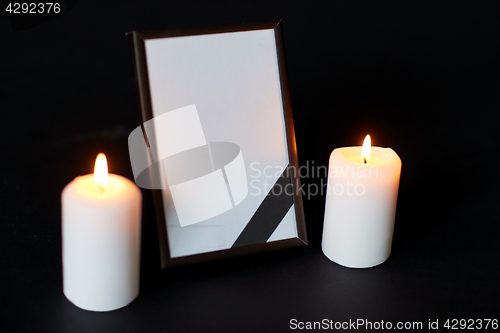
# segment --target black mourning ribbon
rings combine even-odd
[[[289,175],[289,167],[287,167],[275,184],[241,233],[232,246],[232,248],[254,244],[265,243],[276,229],[294,202],[293,197],[293,191],[295,190],[291,184],[291,179]]]

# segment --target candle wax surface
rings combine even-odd
[[[124,177],[113,174],[108,174],[108,181],[106,185],[98,185],[94,180],[94,173],[82,176],[76,177],[73,182],[73,191],[79,194],[78,200],[82,200],[91,201],[95,204],[105,205],[109,205],[110,201],[119,201],[124,198],[128,197],[130,192],[135,192],[139,189],[131,181]]]
[[[362,147],[352,147],[338,148],[343,158],[350,162],[366,165],[380,165],[385,164],[391,161],[394,157],[393,151],[389,148],[375,147],[371,147],[370,156],[366,158],[367,162],[368,163],[364,163],[364,160],[361,154]]]

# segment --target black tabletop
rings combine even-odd
[[[49,20],[8,16],[3,7],[0,16],[0,101],[1,115],[0,148],[0,330],[4,332],[98,332],[285,331],[315,322],[339,324],[362,320],[374,323],[421,323],[424,329],[437,320],[441,330],[448,319],[499,319],[500,261],[498,240],[500,216],[498,113],[500,105],[500,3],[496,1],[472,2],[328,1],[127,1],[114,2],[64,0],[61,15]],[[403,162],[392,255],[383,265],[368,269],[348,269],[330,261],[322,254],[321,245],[325,196],[303,197],[310,246],[160,270],[156,224],[151,194],[144,189],[141,283],[141,295],[128,307],[107,313],[86,312],[72,305],[62,294],[60,192],[75,176],[92,172],[95,156],[102,150],[108,157],[110,171],[132,179],[127,143],[128,134],[140,124],[139,112],[135,107],[129,51],[125,35],[126,31],[188,27],[198,25],[260,21],[283,17],[288,71],[300,165],[327,165],[329,154],[336,147],[359,145],[365,134],[370,132],[374,145],[394,148]],[[324,178],[302,177],[306,187],[320,184]]]

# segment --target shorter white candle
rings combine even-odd
[[[132,302],[137,296],[139,291],[140,246],[142,193],[135,184],[126,178],[112,174],[108,175],[106,157],[100,153],[96,160],[95,173],[77,177],[65,187],[62,193],[62,237],[63,271],[63,290],[66,297],[75,305],[86,310],[101,311],[108,311],[120,308]]]
[[[392,241],[401,168],[401,161],[398,155],[390,148],[371,147],[371,141],[368,134],[363,147],[350,147],[334,149],[330,157],[322,246],[323,253],[331,260],[341,265],[353,268],[365,268],[374,266],[383,262],[391,255]]]

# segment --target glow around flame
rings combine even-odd
[[[108,171],[107,160],[105,154],[101,153],[100,152],[97,156],[95,164],[94,173],[94,179],[95,183],[102,186],[106,186],[108,182]]]
[[[365,137],[363,144],[361,152],[361,156],[365,159],[368,160],[369,156],[370,158],[371,142],[371,138],[369,134]]]

